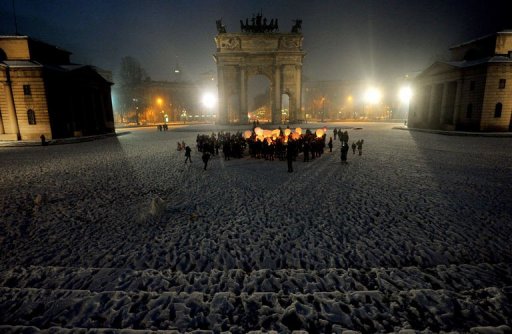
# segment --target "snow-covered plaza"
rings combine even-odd
[[[0,147],[0,333],[110,333],[110,329],[129,332],[263,332],[289,333],[302,330],[311,333],[340,333],[351,330],[366,333],[460,332],[501,333],[512,331],[512,137],[452,136],[396,129],[389,123],[329,123],[328,138],[334,127],[342,127],[349,132],[349,142],[365,139],[362,156],[349,152],[347,165],[340,162],[340,142],[335,140],[333,152],[305,163],[300,155],[293,165],[294,173],[287,173],[286,161],[244,158],[225,161],[222,156],[212,158],[205,172],[195,145],[196,136],[229,129],[211,125],[176,126],[160,133],[154,128],[121,129],[118,136],[73,144],[24,147]],[[184,153],[176,150],[176,143],[183,140],[192,147],[192,164],[185,164]]]

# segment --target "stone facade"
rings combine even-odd
[[[93,67],[71,64],[69,52],[25,36],[0,36],[0,140],[39,140],[42,134],[48,139],[107,133],[114,132],[114,126],[110,91],[111,83],[102,72]]]
[[[305,118],[301,109],[302,71],[303,59],[305,55],[302,49],[303,36],[299,31],[291,33],[279,33],[275,32],[259,33],[248,32],[236,33],[219,32],[215,39],[217,50],[214,56],[218,70],[219,120],[220,124],[239,123],[247,123],[248,103],[247,99],[248,87],[248,79],[252,76],[260,74],[270,79],[272,123],[277,124],[282,123],[281,113],[282,95],[285,94],[289,96],[289,121],[301,120]]]
[[[503,31],[450,48],[451,60],[447,62],[437,62],[421,73],[415,80],[414,86],[415,96],[411,104],[408,120],[409,127],[451,130],[484,131],[512,131],[512,31]]]

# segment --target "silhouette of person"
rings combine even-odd
[[[185,163],[187,163],[187,161],[190,161],[190,163],[192,162],[191,159],[191,150],[189,146],[186,146],[185,149],[185,154],[186,158]]]
[[[207,168],[207,165],[210,158],[210,153],[205,150],[203,153],[202,158],[204,165],[204,170],[208,169]]]

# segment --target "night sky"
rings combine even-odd
[[[240,32],[239,20],[248,18],[262,10],[264,17],[279,19],[280,32],[289,32],[295,18],[303,19],[304,49],[307,53],[304,63],[304,76],[314,80],[368,80],[381,81],[392,80],[407,73],[423,70],[436,60],[446,56],[449,47],[499,30],[512,29],[511,16],[506,17],[506,0],[473,0],[377,1],[365,0],[311,1],[301,0],[287,1],[273,0],[245,1],[185,0],[181,1],[167,0],[14,0],[16,10],[19,34],[28,35],[71,51],[73,62],[91,64],[117,73],[123,56],[132,56],[138,60],[153,80],[172,80],[173,70],[178,62],[186,79],[195,81],[202,72],[217,71],[212,55],[215,51],[216,19],[222,18],[228,32]],[[0,0],[0,35],[11,35],[15,33],[13,14],[13,0]]]

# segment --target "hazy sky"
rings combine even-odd
[[[187,79],[195,80],[201,73],[217,70],[212,56],[215,51],[216,19],[222,18],[228,32],[240,32],[239,20],[249,18],[261,10],[267,19],[278,18],[280,32],[289,32],[295,18],[303,19],[304,50],[307,54],[304,61],[304,76],[317,80],[391,80],[406,73],[421,70],[446,53],[449,46],[507,28],[512,30],[511,15],[507,17],[505,7],[511,0],[460,0],[388,1],[360,0],[317,1],[295,0],[291,1],[271,0],[246,1],[186,0],[14,0],[17,16],[19,34],[28,35],[71,51],[73,62],[91,64],[116,72],[124,55],[138,59],[153,80],[172,80],[172,70],[178,61]],[[13,0],[0,0],[0,35],[14,35]]]

